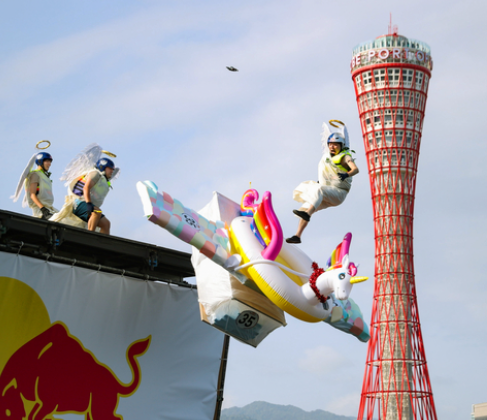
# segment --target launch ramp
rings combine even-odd
[[[189,254],[142,243],[85,231],[80,229],[0,210],[0,349],[0,393],[3,406],[18,417],[29,418],[34,414],[66,420],[88,415],[92,418],[111,418],[115,415],[126,420],[179,418],[209,420],[218,419],[222,396],[222,358],[226,358],[223,334],[200,321],[196,287],[183,280],[194,275]]]

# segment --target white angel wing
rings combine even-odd
[[[328,146],[327,142],[330,135],[332,134],[328,125],[325,121],[322,125],[322,137],[321,141],[322,145],[322,150],[324,154],[329,152]]]
[[[349,137],[348,130],[345,124],[343,127],[343,132],[345,140],[345,147],[349,149],[350,149],[350,142]]]
[[[111,178],[110,177],[110,181],[113,181],[117,179],[120,175],[120,169],[119,167],[115,167],[114,171]]]
[[[346,125],[341,126],[341,124],[335,129],[331,130],[326,122],[323,123],[322,142],[322,146],[323,152],[324,154],[329,153],[328,144],[327,146],[328,137],[333,133],[338,133],[342,134],[345,139],[345,148],[351,149],[350,148],[350,143],[348,131]]]
[[[34,153],[34,154],[30,159],[23,172],[20,177],[19,181],[14,194],[10,198],[16,203],[20,196],[24,186],[25,181],[30,172],[31,169],[35,161],[36,157],[38,153]],[[28,201],[24,200],[23,203],[23,207],[26,207]]]
[[[64,184],[67,186],[74,179],[93,169],[96,163],[100,159],[102,152],[102,147],[95,143],[93,143],[88,146],[69,163],[65,169],[60,179],[67,182]]]

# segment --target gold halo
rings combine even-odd
[[[51,145],[50,141],[48,140],[42,140],[38,142],[37,142],[35,147],[40,150],[44,150],[50,147]],[[42,143],[46,143],[48,144],[44,147],[39,147],[40,143],[41,145]]]
[[[345,125],[342,121],[338,120],[329,120],[330,125],[331,125],[336,128],[339,128],[339,126],[333,123],[337,123],[343,125],[341,126],[345,126]]]
[[[109,157],[116,158],[117,156],[115,154],[105,150],[102,150],[101,152],[109,156]]]

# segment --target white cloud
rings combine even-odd
[[[353,365],[350,359],[343,355],[341,352],[330,346],[320,346],[312,349],[308,349],[304,351],[304,357],[298,361],[298,366],[307,372],[317,375],[327,375],[341,371]]]

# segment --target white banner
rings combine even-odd
[[[162,283],[151,282],[0,252],[0,410],[13,420],[25,418],[40,420],[52,413],[55,419],[74,420],[88,418],[95,420],[143,420],[159,419],[170,420],[213,419],[216,403],[216,393],[223,339],[223,334],[200,321],[196,290]]]

